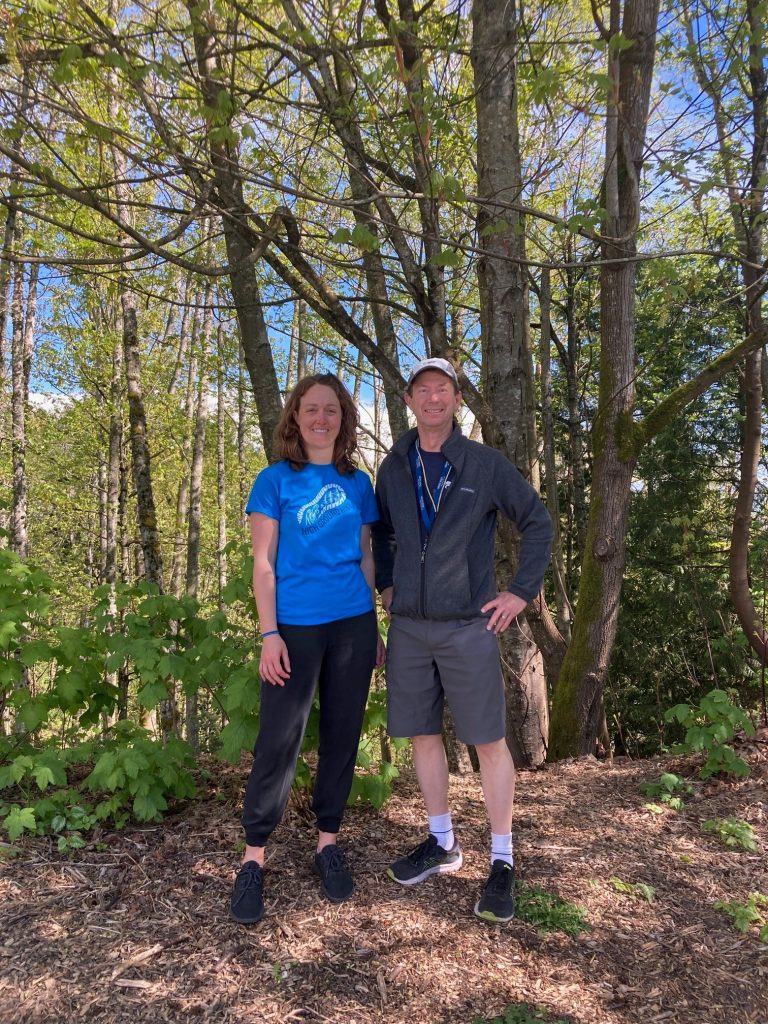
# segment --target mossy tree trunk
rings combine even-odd
[[[635,253],[640,210],[640,179],[654,59],[659,0],[626,0],[622,20],[619,2],[613,0],[610,26],[600,26],[607,41],[621,32],[633,45],[622,51],[609,46],[609,74],[615,84],[608,103],[606,134],[605,206],[607,213],[603,228],[601,283],[601,346],[598,408],[593,429],[594,473],[580,588],[571,643],[564,660],[553,704],[550,759],[593,752],[601,718],[603,686],[616,634],[620,594],[625,562],[625,546],[630,490],[636,454],[621,451],[620,429],[625,422],[631,422],[635,398]]]

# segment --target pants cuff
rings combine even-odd
[[[317,827],[319,831],[335,834],[339,831],[342,819],[340,817],[332,818],[325,817],[327,818],[317,818]]]

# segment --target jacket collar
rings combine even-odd
[[[458,470],[462,462],[466,444],[466,439],[458,425],[455,423],[451,433],[442,446],[441,450],[445,457]],[[419,434],[417,428],[411,428],[403,434],[393,446],[392,451],[403,458],[407,459],[408,452]]]

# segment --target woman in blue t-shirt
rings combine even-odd
[[[231,899],[231,915],[241,923],[256,923],[263,914],[262,873],[266,841],[282,818],[316,688],[320,698],[319,750],[312,806],[317,821],[318,841],[314,864],[326,896],[335,903],[350,897],[354,884],[345,855],[335,842],[351,786],[372,669],[385,657],[374,613],[374,572],[369,526],[379,518],[370,479],[351,460],[357,444],[358,415],[351,397],[337,376],[325,374],[303,378],[288,397],[275,436],[275,453],[281,460],[265,468],[256,479],[247,504],[254,557],[253,586],[262,637],[260,727],[244,801],[243,822],[246,847]]]

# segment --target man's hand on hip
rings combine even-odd
[[[526,601],[508,591],[503,591],[481,608],[482,613],[492,613],[485,628],[497,634],[502,633],[524,610],[527,605]]]

